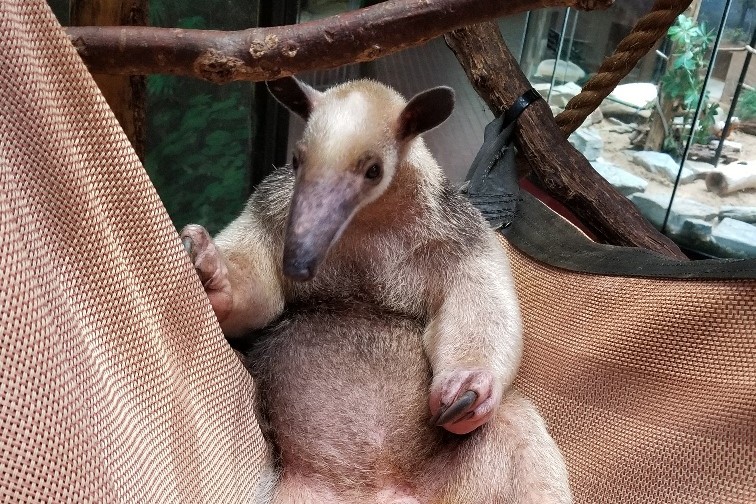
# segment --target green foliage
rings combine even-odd
[[[740,25],[735,27],[731,27],[725,28],[723,35],[723,40],[731,43],[738,44],[746,44],[749,40],[749,35]]]
[[[748,121],[756,119],[756,90],[747,89],[743,89],[737,104],[735,115],[741,120]]]
[[[664,150],[679,156],[689,136],[694,114],[704,82],[703,71],[707,62],[706,54],[715,37],[714,31],[706,31],[705,23],[700,24],[681,14],[667,33],[673,45],[667,69],[661,80],[661,96],[664,101],[672,104],[673,116],[683,116],[683,125],[680,131],[670,131],[664,141]],[[710,129],[714,122],[719,106],[715,103],[708,103],[708,91],[705,91],[701,116],[693,136],[693,142],[703,144],[708,142]]]
[[[251,106],[253,93],[251,84],[237,83],[220,86],[192,79],[161,75],[154,75],[147,78],[147,113],[148,125],[145,166],[177,228],[191,222],[203,224],[211,233],[217,232],[239,213],[247,197],[252,131]],[[150,21],[152,25],[196,29],[238,29],[256,25],[257,2],[246,0],[218,0],[210,3],[197,0],[150,0]]]
[[[225,90],[225,97],[220,98],[209,93],[180,93],[187,87],[197,87],[197,83],[188,83],[183,79],[170,76],[151,76],[148,80],[149,108],[155,112],[150,115],[148,145],[145,165],[175,224],[179,228],[190,222],[202,223],[212,233],[217,232],[239,212],[247,195],[247,173],[250,131],[249,103],[243,100],[242,89]]]

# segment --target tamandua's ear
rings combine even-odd
[[[397,140],[406,141],[439,125],[449,117],[453,110],[455,98],[453,89],[442,86],[427,90],[416,95],[408,102],[399,117],[397,131]]]
[[[273,96],[284,106],[304,119],[307,120],[322,93],[314,89],[305,83],[291,76],[275,80],[266,82],[267,87]]]

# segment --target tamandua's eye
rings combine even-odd
[[[372,180],[378,179],[381,176],[382,172],[381,166],[377,162],[370,165],[365,173],[365,178]]]
[[[293,170],[296,171],[298,170],[299,166],[299,159],[297,155],[295,153],[292,157],[291,165]]]

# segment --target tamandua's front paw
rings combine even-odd
[[[431,386],[429,404],[431,415],[431,423],[438,425],[450,432],[457,434],[466,434],[476,429],[491,419],[502,398],[502,386],[490,370],[482,368],[456,370],[444,373],[435,377]]]
[[[188,253],[208,297],[214,312],[219,322],[223,321],[230,313],[233,306],[233,300],[231,284],[229,280],[228,268],[221,252],[217,247],[205,228],[195,224],[191,224],[184,227],[180,234],[184,248]]]

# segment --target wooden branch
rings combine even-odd
[[[123,76],[99,74],[93,74],[94,79],[140,159],[144,160],[144,150],[146,135],[145,109],[146,89],[146,81],[144,76]],[[72,0],[70,4],[71,10],[70,23],[75,26],[92,25],[112,25],[146,26],[148,21],[147,10],[147,0]]]
[[[538,100],[529,106],[519,118],[517,129],[518,147],[547,192],[571,210],[600,240],[616,245],[641,247],[680,259],[687,258],[672,241],[654,228],[630,201],[618,192],[594,170],[584,156],[571,146],[555,122],[549,107],[544,100]],[[454,31],[446,36],[447,43],[454,51],[473,85],[495,115],[499,115],[531,86],[504,42],[497,26],[492,23],[484,23]]]
[[[91,72],[130,75],[160,73],[192,76],[218,83],[240,80],[257,81],[273,79],[309,70],[331,68],[350,63],[369,61],[425,42],[453,29],[474,23],[544,7],[571,7],[583,10],[605,9],[615,0],[391,0],[358,10],[303,24],[229,32],[138,27],[71,27],[66,31]]]
[[[751,164],[743,164],[735,163],[722,166],[707,174],[705,180],[706,186],[708,190],[715,193],[719,196],[723,196],[738,191],[756,188],[756,167]]]

